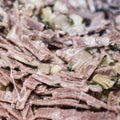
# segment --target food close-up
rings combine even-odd
[[[120,0],[0,0],[0,120],[120,120]]]

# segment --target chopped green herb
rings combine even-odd
[[[120,51],[120,48],[117,47],[119,46],[115,43],[111,43],[111,45],[110,43],[108,47],[113,51]]]
[[[71,18],[67,16],[68,23],[71,25],[75,24],[74,23],[74,22]]]

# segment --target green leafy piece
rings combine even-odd
[[[75,24],[74,23],[73,19],[68,16],[67,17],[68,23],[71,25]]]
[[[64,14],[52,14],[51,19],[52,23],[51,21],[50,23],[53,29],[63,30],[65,32],[71,34],[69,35],[73,35],[77,33],[78,32],[82,31],[84,28],[84,24],[81,22],[83,21],[82,17],[75,14],[70,14],[69,16]]]
[[[120,48],[117,47],[119,46],[115,43],[111,43],[111,45],[110,43],[108,47],[113,51],[120,51]]]
[[[51,22],[52,9],[49,7],[45,7],[47,8],[43,8],[42,11],[42,17],[44,22],[52,23]]]
[[[103,59],[100,65],[100,67],[104,67],[112,64],[113,62],[114,64],[114,61],[111,56],[107,54]]]
[[[83,23],[82,25],[83,18],[80,16],[76,14],[70,14],[69,17],[73,22],[74,23],[74,27],[79,27],[79,28],[83,26]]]
[[[113,77],[108,76],[100,74],[96,74],[93,78],[92,82],[93,80],[93,82],[98,84],[102,86],[104,89],[108,89],[112,87],[113,87],[114,83],[115,85],[116,79],[113,79]]]

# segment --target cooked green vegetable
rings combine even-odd
[[[108,76],[100,74],[96,74],[93,78],[92,82],[93,81],[95,83],[99,84],[100,85],[105,89],[109,89],[110,88],[115,84],[116,80],[113,79],[113,77]]]
[[[83,25],[82,22],[83,20],[81,16],[75,14],[71,14],[69,17],[73,20],[74,26],[75,27],[79,27],[79,28]]]
[[[43,20],[44,22],[48,22],[51,23],[51,19],[52,11],[50,7],[47,7],[42,9],[42,14]]]
[[[83,18],[80,16],[76,14],[70,14],[69,17],[71,19],[72,23],[72,25],[70,21],[69,23],[71,26],[70,25],[71,29],[70,27],[68,33],[73,34],[79,32],[84,29],[84,25],[82,21],[83,21]]]
[[[75,24],[74,23],[73,19],[68,16],[67,19],[68,17],[68,23],[71,25]]]
[[[108,53],[103,59],[100,65],[100,67],[104,67],[109,65],[113,63],[114,63],[114,61],[110,55]]]
[[[109,43],[109,48],[113,51],[120,51],[120,48],[117,47],[119,46],[115,43],[111,43],[110,45]]]

